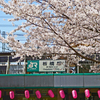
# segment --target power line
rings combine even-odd
[[[0,47],[0,51],[2,48],[2,52],[4,52],[6,51],[4,50],[13,51],[9,49],[11,48],[6,47],[6,44],[1,42],[2,47]],[[4,30],[2,33],[0,30],[0,35],[1,33],[2,37],[6,38],[7,33],[6,35]],[[17,38],[21,41],[24,41],[25,43],[26,39],[24,40],[20,40],[23,38]],[[14,34],[16,35],[23,36],[25,34]],[[17,39],[16,38],[16,40],[17,40]]]
[[[26,34],[13,34],[19,36],[24,36]],[[7,35],[6,33],[5,35]]]
[[[20,38],[19,36],[23,36],[24,34],[18,34],[18,37],[16,38],[17,41],[17,38],[21,41],[26,41],[26,38]],[[7,34],[5,34],[6,36],[5,37],[7,36]],[[17,34],[15,34],[16,36]],[[1,44],[2,42],[0,42]],[[18,37],[19,37],[19,38]]]
[[[0,27],[18,27],[18,25],[13,25],[15,26],[11,25],[6,25],[0,24]]]
[[[24,34],[13,34],[19,36],[24,36]]]
[[[15,32],[14,35],[21,36],[23,36],[27,33],[22,34],[24,33],[17,34],[19,33],[16,34]],[[4,35],[7,36],[7,34]]]

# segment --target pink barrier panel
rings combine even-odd
[[[72,90],[72,95],[75,100],[77,97],[77,91],[76,90]]]
[[[53,94],[52,90],[48,90],[48,93],[51,98],[54,98],[54,92]]]
[[[59,91],[61,98],[65,98],[65,94],[63,90],[61,90]]]
[[[14,91],[10,91],[9,94],[11,99],[14,99]]]
[[[90,92],[87,88],[85,91],[85,95],[88,99],[90,96]]]
[[[97,92],[98,94],[99,99],[100,97],[100,90],[98,90]]]
[[[27,99],[31,96],[30,95],[28,90],[25,90],[25,96]]]
[[[0,89],[0,99],[2,96],[2,91]]]
[[[38,90],[35,92],[37,97],[38,98],[40,99],[41,98],[41,94],[39,90]]]

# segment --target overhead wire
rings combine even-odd
[[[14,26],[13,25],[1,24],[0,23],[0,27],[13,27],[18,27],[18,25],[14,25]],[[0,16],[0,18],[6,19],[13,18],[15,17],[11,16]],[[25,34],[26,33],[22,34],[22,33],[17,34],[19,33],[14,33],[15,36],[16,34],[19,38],[19,36],[24,36]],[[18,40],[22,41],[26,41],[26,38],[25,40],[21,40],[21,38]],[[7,35],[6,33],[5,35]]]
[[[11,25],[7,24],[9,25],[5,24],[0,24],[0,27],[18,27],[18,25]]]
[[[14,26],[13,25],[1,24],[0,23],[0,27],[13,27],[18,27],[18,25],[14,25]],[[0,19],[4,19],[15,18],[13,16],[0,16]],[[16,35],[19,37],[20,36],[24,36],[26,34],[24,33],[25,34],[19,33],[20,34],[17,33],[13,34]],[[26,41],[26,39],[24,40],[21,39],[23,38],[20,38],[19,41]],[[3,34],[1,33],[0,31],[1,35]],[[2,48],[1,45],[0,48]],[[0,44],[2,45],[1,42]],[[7,35],[6,33],[5,35]],[[6,49],[6,48],[5,47],[5,49]]]

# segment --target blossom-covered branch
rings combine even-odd
[[[100,8],[99,3],[100,5],[100,0],[9,0],[9,2],[5,2],[4,0],[0,0],[0,5],[2,6],[1,10],[7,14],[13,14],[14,18],[8,20],[12,22],[20,20],[24,20],[24,23],[23,23],[15,29],[9,33],[7,38],[5,39],[1,36],[0,35],[0,39],[4,42],[8,43],[11,48],[16,52],[16,57],[21,56],[23,59],[24,55],[31,56],[36,56],[40,57],[45,53],[49,54],[53,54],[53,59],[56,59],[60,57],[60,54],[67,57],[69,59],[65,59],[69,62],[72,63],[78,63],[78,57],[96,62],[100,62],[100,61],[93,58],[90,58],[85,55],[90,55],[96,53],[100,53]],[[26,43],[24,44],[17,42],[13,33],[20,30],[28,34],[24,35],[27,39]],[[65,55],[68,54],[70,55]]]

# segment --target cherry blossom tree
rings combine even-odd
[[[6,39],[4,39],[1,35],[0,38],[3,42],[8,43],[11,48],[15,51],[15,57],[21,56],[22,60],[25,55],[35,57],[37,56],[40,57],[45,53],[48,55],[52,55],[52,59],[57,59],[61,56],[65,57],[67,62],[70,63],[75,63],[77,64],[80,59],[85,59],[90,60],[94,62],[100,63],[100,61],[85,55],[91,55],[95,53],[99,53],[100,51],[100,0],[9,0],[9,2],[5,2],[4,0],[0,0],[0,5],[2,6],[1,10],[7,14],[13,15],[15,17],[12,19],[7,20],[10,21],[14,23],[15,21],[24,20],[22,24],[15,29],[8,33],[6,34],[8,35]],[[25,36],[28,40],[23,44],[17,41],[15,38],[14,32],[18,31],[19,30],[26,33]]]

